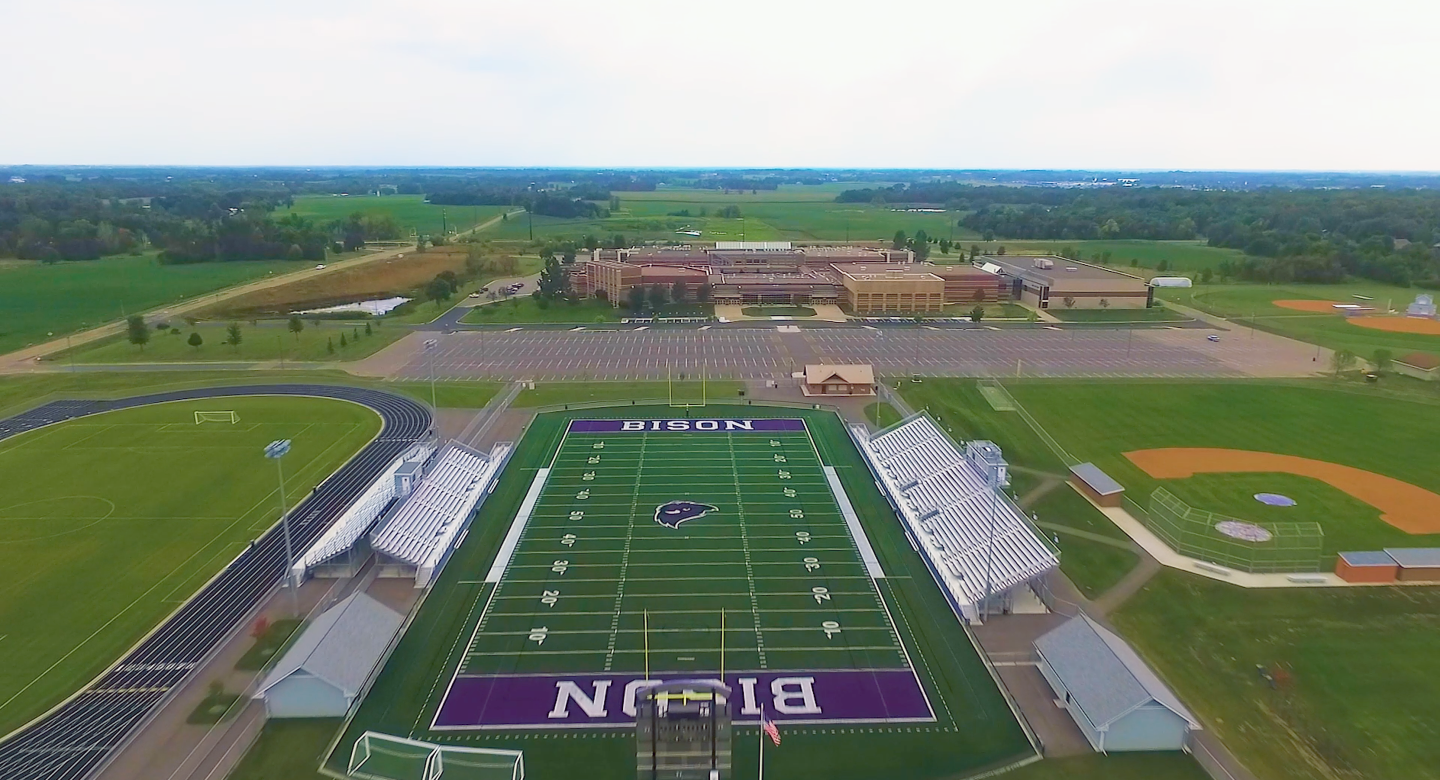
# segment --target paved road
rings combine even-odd
[[[0,742],[0,778],[7,780],[80,780],[101,769],[120,746],[157,711],[170,694],[278,584],[285,568],[283,537],[278,526],[270,529],[126,656],[66,703]],[[359,496],[397,455],[428,432],[431,413],[411,399],[369,389],[337,386],[292,384],[221,387],[140,396],[114,401],[57,401],[0,422],[0,440],[48,425],[97,413],[170,401],[260,394],[335,397],[363,404],[380,414],[384,426],[377,437],[290,512],[295,551],[303,551]]]
[[[870,362],[882,375],[969,376],[1184,377],[1306,376],[1322,368],[1312,360],[1313,348],[1276,337],[1253,338],[1230,331],[1218,343],[1207,340],[1213,329],[1121,329],[1088,327],[991,329],[985,328],[822,328],[806,326],[787,333],[778,328],[648,329],[517,329],[414,334],[355,367],[361,373],[414,378],[428,376],[430,363],[417,344],[426,337],[440,341],[432,356],[436,377],[456,379],[485,378],[552,380],[573,379],[618,380],[663,379],[670,373],[738,379],[786,378],[809,362]]]

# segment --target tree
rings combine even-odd
[[[239,323],[231,323],[227,328],[227,334],[225,343],[237,349],[242,342],[242,332]]]
[[[1000,256],[1004,256],[1006,253],[1006,248],[1003,244],[997,247],[996,255]]]
[[[340,335],[340,346],[343,350],[348,344],[346,336],[343,332]]]
[[[677,303],[683,303],[687,297],[687,292],[685,283],[680,280],[676,280],[672,286],[670,296],[673,301]]]
[[[951,247],[951,243],[949,239],[940,239],[938,243],[940,250],[943,255],[948,255]]]
[[[1214,274],[1213,270],[1207,266],[1200,271],[1199,275],[1201,283],[1207,284],[1212,281]]]
[[[1393,361],[1393,354],[1391,350],[1384,348],[1378,348],[1373,354],[1371,363],[1373,363],[1377,372],[1384,372],[1391,368]]]
[[[150,339],[151,333],[142,316],[138,315],[132,315],[127,318],[127,336],[130,343],[137,345],[143,353],[144,346]]]
[[[199,332],[192,332],[187,340],[187,344],[197,349],[203,344],[203,339]]]
[[[907,241],[905,232],[902,230],[897,230],[893,238],[892,245],[892,249],[897,250],[905,248]]]
[[[1103,298],[1098,301],[1099,307],[1103,309],[1108,309],[1111,305],[1107,298]]]
[[[299,334],[303,331],[305,326],[303,320],[297,315],[292,315],[288,322],[288,330],[294,334],[295,341],[298,341]]]
[[[919,230],[909,243],[917,261],[923,262],[927,259],[930,250],[929,239],[924,230]]]
[[[437,276],[433,279],[425,286],[424,291],[426,298],[432,301],[438,305],[451,297],[453,290],[449,282]]]
[[[707,303],[710,301],[712,293],[712,285],[707,281],[699,286],[697,290],[697,300],[701,303]]]
[[[627,291],[627,307],[634,313],[638,313],[644,308],[645,293],[644,288],[638,285],[630,287]]]
[[[1068,308],[1073,308],[1076,303],[1076,298],[1069,296],[1067,296],[1062,299],[1063,304]]]
[[[1341,349],[1332,354],[1331,366],[1337,379],[1343,373],[1353,369],[1357,361],[1357,357],[1355,353],[1348,349]]]
[[[983,306],[977,305],[970,311],[970,318],[973,323],[980,323],[984,316],[985,310]]]
[[[333,340],[333,338],[327,338],[327,354],[334,354],[335,350]]]
[[[970,248],[970,260],[974,260],[978,256],[980,252],[980,248],[978,244],[972,244]]]
[[[666,305],[668,297],[666,288],[661,284],[651,285],[649,292],[649,299],[651,307],[656,310],[660,310]]]

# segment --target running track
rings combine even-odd
[[[80,780],[97,772],[139,727],[157,712],[168,696],[280,582],[285,568],[283,536],[278,525],[271,528],[148,637],[80,693],[40,719],[0,741],[0,778],[7,780]],[[252,395],[312,396],[353,401],[375,410],[383,419],[381,434],[291,510],[291,530],[296,552],[302,551],[342,513],[404,449],[427,434],[431,422],[430,411],[415,401],[376,390],[339,386],[290,384],[222,387],[146,395],[112,401],[56,401],[0,421],[0,441],[47,425],[98,413],[172,401]]]

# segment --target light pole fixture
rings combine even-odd
[[[424,349],[427,357],[427,361],[430,379],[432,402],[432,409],[436,409],[436,401],[435,380],[433,360],[433,354],[438,345],[438,339],[429,339],[424,342]]]
[[[286,503],[282,459],[290,451],[292,442],[288,439],[273,441],[264,447],[264,456],[276,462],[279,479],[281,514],[281,522],[285,546],[286,560],[284,575],[284,586],[290,593],[292,614],[298,615],[298,592],[292,579],[293,551],[288,519],[288,510]]]

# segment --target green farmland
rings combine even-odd
[[[0,590],[0,731],[5,734],[48,709],[105,669],[279,518],[275,468],[260,453],[266,442],[287,437],[295,442],[287,461],[287,488],[292,506],[378,433],[380,418],[364,407],[328,399],[241,397],[210,401],[179,402],[101,414],[34,431],[0,442],[0,475],[6,487],[0,500],[0,567],[11,573]],[[236,410],[240,422],[195,424],[194,411]]]
[[[502,206],[439,206],[426,203],[424,195],[389,195],[377,197],[373,195],[310,195],[294,197],[294,207],[277,209],[274,213],[276,219],[293,213],[323,223],[346,219],[354,213],[391,215],[406,233],[413,229],[422,235],[441,235],[443,223],[452,232],[465,231],[513,208]]]
[[[288,261],[244,261],[161,266],[153,253],[136,256],[114,256],[92,261],[68,262],[46,265],[31,261],[0,261],[0,355],[48,339],[48,333],[64,334],[122,319],[124,315],[137,313],[274,274],[281,274],[309,268],[313,263]]]

